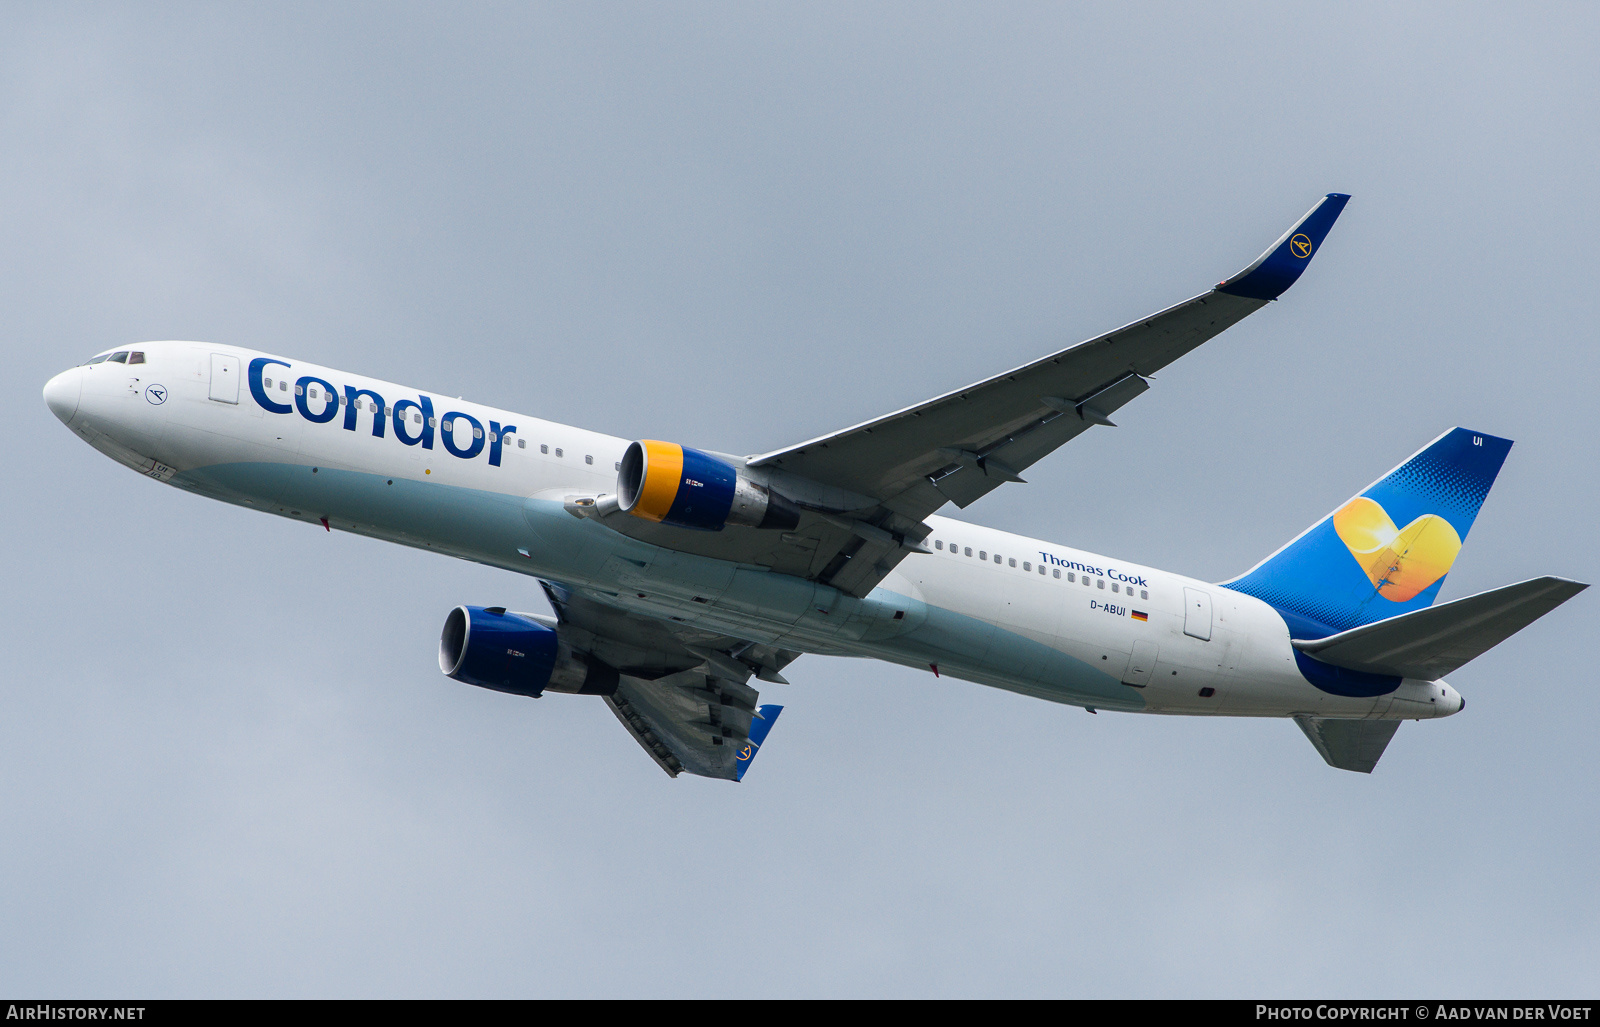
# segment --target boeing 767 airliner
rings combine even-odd
[[[664,771],[741,780],[782,707],[760,704],[754,681],[784,683],[783,668],[803,653],[871,657],[1096,711],[1294,718],[1330,766],[1370,773],[1402,720],[1452,716],[1465,702],[1442,678],[1588,586],[1550,576],[1432,605],[1512,444],[1487,433],[1452,428],[1243,575],[1220,585],[936,515],[947,504],[965,508],[1145,392],[1152,374],[1280,296],[1303,272],[1349,198],[1330,193],[1246,269],[1206,292],[1109,333],[904,410],[771,453],[737,457],[658,440],[630,441],[266,353],[206,342],[154,342],[109,350],[49,380],[43,395],[54,415],[101,453],[157,480],[229,503],[513,570],[539,579],[556,616],[463,604],[447,614],[439,647],[440,669],[457,681],[530,697],[557,691],[598,697]]]

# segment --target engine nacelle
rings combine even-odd
[[[799,509],[728,462],[704,452],[672,443],[644,439],[630,444],[620,464],[617,491],[619,509],[643,519],[701,530],[718,531],[729,524],[769,529],[791,530],[799,525]]]
[[[531,614],[511,613],[500,607],[489,608],[460,606],[449,613],[440,638],[439,667],[448,677],[466,683],[508,693],[537,697],[544,691],[606,695],[616,691],[619,671],[574,648],[562,638],[559,626],[552,619]]]

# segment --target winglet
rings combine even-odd
[[[782,706],[769,704],[758,708],[753,718],[749,732],[747,745],[741,748],[737,754],[736,773],[736,780],[741,781],[783,708]]]
[[[1266,300],[1276,299],[1297,280],[1322,242],[1350,198],[1348,194],[1330,193],[1292,227],[1260,257],[1245,269],[1216,286],[1218,291],[1242,297]]]

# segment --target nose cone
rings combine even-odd
[[[43,390],[43,395],[48,408],[65,424],[70,424],[77,412],[81,393],[82,368],[75,367],[59,374],[48,381]]]

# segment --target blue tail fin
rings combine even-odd
[[[1432,605],[1511,447],[1512,441],[1456,428],[1443,435],[1243,575],[1223,585],[1261,599],[1282,613],[1294,638],[1319,638]]]
[[[738,751],[736,766],[736,780],[741,781],[762,744],[765,740],[783,707],[778,705],[767,704],[758,708],[752,721],[748,736],[748,743]]]

